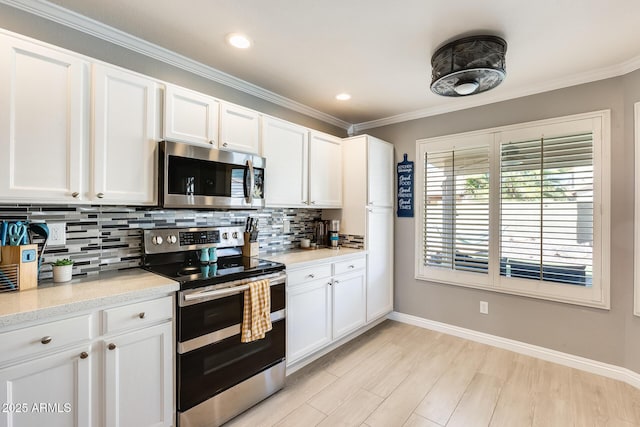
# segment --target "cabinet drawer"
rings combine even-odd
[[[340,274],[363,269],[366,267],[366,257],[360,257],[362,258],[357,258],[349,260],[334,263],[334,275],[338,275]]]
[[[109,309],[103,311],[103,334],[140,327],[156,322],[173,318],[173,299],[170,295],[159,299],[141,302],[115,308]]]
[[[0,341],[2,348],[0,352],[0,363],[14,359],[33,356],[50,350],[64,347],[84,341],[88,341],[91,337],[91,314],[52,322],[44,324],[28,327],[0,334]]]
[[[312,280],[318,279],[331,276],[331,264],[322,264],[320,265],[314,266],[287,272],[289,285],[294,285]]]

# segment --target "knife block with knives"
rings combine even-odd
[[[259,254],[259,242],[257,241],[258,233],[257,224],[258,226],[258,219],[254,219],[250,217],[247,220],[247,222],[244,234],[244,244],[242,250],[243,256],[248,257],[257,257]]]

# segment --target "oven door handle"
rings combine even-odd
[[[234,295],[245,291],[249,289],[249,284],[244,284],[240,285],[221,289],[196,292],[183,295],[184,302],[188,302],[201,299],[215,299],[228,296]],[[270,287],[278,284],[284,283],[286,279],[286,275],[278,278],[272,279],[270,281]]]
[[[185,301],[191,301],[206,298],[218,298],[232,295],[243,292],[249,289],[249,285],[243,285],[239,286],[217,290],[205,291],[188,294],[183,296]]]

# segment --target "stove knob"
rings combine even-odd
[[[156,245],[161,245],[163,242],[163,240],[161,236],[155,236],[152,238],[152,242]]]
[[[233,232],[232,235],[233,238],[236,239],[238,238],[238,232]]]
[[[170,235],[167,237],[167,241],[171,244],[175,244],[177,241],[177,239],[175,235]]]
[[[228,238],[228,233],[226,232],[225,231],[222,235],[222,239],[225,240],[229,239]]]

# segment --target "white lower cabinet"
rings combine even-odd
[[[351,274],[344,274],[333,277],[333,339],[339,338],[357,329],[366,323],[366,287],[364,270],[359,271]]]
[[[118,335],[104,340],[105,416],[107,427],[146,426],[168,426],[172,424],[173,416],[173,407],[172,403],[173,389],[172,325],[170,321],[160,325]]]
[[[288,292],[287,311],[287,362],[293,362],[323,347],[331,342],[331,291],[330,278],[327,278],[294,285],[292,283]]]
[[[332,263],[320,262],[314,266],[288,271],[287,310],[287,364],[290,365],[318,351],[366,324],[366,259],[363,255],[348,260]]]
[[[52,318],[45,323],[0,332],[0,342],[8,344],[0,362],[0,406],[0,427],[79,426],[127,426],[154,427],[174,425],[173,336],[173,295],[161,298],[128,304],[62,319]]]
[[[38,426],[59,427],[78,427],[91,426],[92,398],[91,394],[92,372],[91,366],[95,359],[91,355],[91,346],[87,344],[25,362],[0,370],[0,412],[0,427],[34,427]]]

